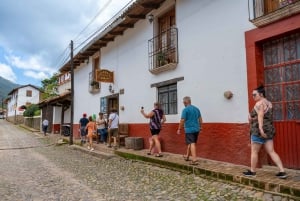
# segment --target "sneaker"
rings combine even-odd
[[[255,177],[256,176],[256,172],[253,172],[249,170],[245,171],[247,172],[243,172],[243,175],[249,177]]]
[[[89,151],[91,149],[89,145],[87,148]]]
[[[287,176],[286,172],[280,172],[276,174],[276,178],[277,177],[281,179],[286,179],[287,177]]]
[[[94,148],[91,148],[91,151],[94,151]]]

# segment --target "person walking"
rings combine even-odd
[[[279,178],[284,179],[288,177],[285,171],[281,160],[278,154],[274,151],[273,139],[275,135],[275,129],[273,123],[273,110],[272,103],[266,99],[265,94],[265,90],[263,86],[261,86],[253,90],[252,95],[255,102],[256,102],[254,107],[250,113],[248,117],[250,125],[251,143],[251,168],[245,172],[244,171],[242,175],[251,177],[256,176],[256,168],[258,160],[258,153],[263,145],[267,153],[271,158],[279,169],[279,173],[275,175]]]
[[[89,120],[87,119],[87,115],[88,114],[84,113],[82,118],[80,119],[79,123],[81,139],[81,144],[87,143],[86,142],[86,134],[87,136],[86,129],[86,125],[88,124]]]
[[[97,143],[99,143],[99,140],[105,144],[106,144],[107,138],[107,132],[106,123],[107,125],[105,118],[104,119],[104,114],[100,112],[99,115],[99,116],[96,121],[97,127],[97,135],[98,133],[97,139]]]
[[[92,116],[89,116],[89,120],[88,118],[89,121],[87,125],[86,126],[87,135],[89,144],[87,148],[92,151],[94,151],[93,144],[93,136],[96,135],[96,129],[97,131],[96,122],[94,122]]]
[[[42,123],[42,128],[44,135],[45,137],[47,132],[47,131],[49,123],[50,122],[46,119],[44,119]]]
[[[117,113],[117,109],[113,108],[111,114],[109,115],[108,128],[108,133],[109,137],[108,142],[108,147],[112,147],[111,144],[111,140],[112,136],[114,140],[114,145],[113,145],[115,149],[118,147],[119,147],[119,129],[118,131],[119,123],[119,117]]]
[[[184,126],[185,134],[185,139],[187,146],[187,150],[186,155],[183,155],[184,159],[189,162],[189,157],[192,156],[192,160],[189,165],[198,165],[196,154],[196,145],[198,138],[198,136],[202,128],[202,118],[200,110],[195,106],[191,104],[191,98],[187,96],[183,98],[183,103],[185,107],[182,112],[181,117],[181,119],[178,127],[177,134],[181,134],[181,130]]]
[[[150,125],[150,131],[152,135],[149,141],[150,142],[149,151],[147,154],[150,155],[152,154],[152,150],[154,147],[156,148],[158,152],[155,156],[158,157],[162,157],[161,144],[159,138],[160,137],[158,137],[162,127],[162,124],[166,122],[166,118],[163,111],[160,107],[160,105],[157,101],[155,104],[154,102],[154,108],[150,113],[146,114],[143,107],[141,109],[141,113],[145,118],[149,118],[150,120],[149,127]]]

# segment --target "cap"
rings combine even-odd
[[[83,116],[86,117],[88,115],[85,113],[83,113]]]

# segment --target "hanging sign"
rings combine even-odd
[[[104,69],[98,69],[100,70],[96,70],[96,81],[99,82],[114,83],[114,73],[115,72]]]

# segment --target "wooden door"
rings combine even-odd
[[[300,169],[300,92],[300,32],[295,34],[290,35],[274,40],[269,41],[263,44],[264,68],[264,76],[267,98],[273,103],[274,123],[276,130],[276,135],[274,141],[275,150],[278,152],[285,166],[289,168]]]
[[[172,61],[175,61],[175,52],[174,50],[175,46],[173,34],[170,32],[172,31],[171,28],[175,26],[176,22],[175,17],[175,8],[173,8],[173,9],[169,11],[162,16],[158,18],[159,34],[159,45],[158,43],[160,53],[164,60],[168,63]]]
[[[265,14],[267,14],[272,12],[278,9],[279,7],[279,0],[264,0],[264,4]]]
[[[117,109],[118,113],[119,111],[119,99],[118,95],[112,95],[114,96],[109,96],[107,100],[108,100],[108,106],[107,111],[108,109],[108,115],[110,114],[112,109]]]

